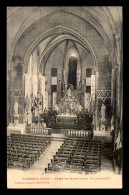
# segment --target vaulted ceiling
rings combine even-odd
[[[19,56],[27,63],[30,55],[39,44],[43,45],[43,49],[41,57],[41,61],[46,55],[48,59],[48,57],[52,51],[60,45],[63,41],[70,40],[74,45],[77,49],[80,46],[88,50],[96,61],[100,62],[103,55],[108,55],[112,56],[114,53],[114,47],[116,43],[114,41],[114,37],[118,37],[118,39],[121,34],[122,18],[122,7],[94,7],[96,6],[88,7],[59,7],[7,7],[7,46],[8,66],[11,61],[13,56]]]

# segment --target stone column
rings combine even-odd
[[[43,111],[45,107],[45,100],[44,102],[45,98],[45,76],[40,76],[41,82],[41,93],[43,97]]]
[[[96,92],[96,106],[95,110],[96,108],[95,115],[95,119],[96,127],[100,126],[99,125],[98,119],[99,121],[98,116],[98,100],[97,95],[98,85],[99,73],[97,68],[96,70],[96,75],[95,79],[96,87],[95,86]]]
[[[57,101],[60,100],[61,96],[61,88],[62,86],[61,81],[62,80],[58,79],[57,86]]]
[[[81,80],[81,69],[77,69],[77,87],[78,89],[79,84]]]
[[[57,92],[53,92],[53,108],[55,108],[55,106],[57,103]]]
[[[49,92],[45,91],[44,104],[44,109],[47,109],[48,111],[48,93]]]
[[[48,93],[48,107],[49,109],[52,105],[52,95],[50,91]]]
[[[14,87],[13,88],[14,79],[13,78],[15,77],[16,73],[15,71],[11,70],[9,72],[9,97],[8,102],[9,116],[9,123],[13,123],[13,115],[14,109],[13,111],[14,105],[14,93],[13,95]]]
[[[19,106],[17,100],[15,100],[14,105],[14,123],[17,124],[19,123],[19,114],[18,109],[19,111]]]
[[[76,88],[78,89],[79,84],[82,80],[82,65],[80,64],[82,64],[78,55],[77,62],[77,76],[76,74],[77,79],[77,83]]]
[[[114,111],[117,118],[119,115],[119,108],[117,107],[121,106],[119,104],[119,86],[120,88],[119,79],[119,71],[118,66],[115,66],[115,70],[113,71],[115,71],[114,82],[115,86],[114,91],[115,92],[114,95],[114,101],[115,99],[114,104]]]
[[[22,123],[24,122],[24,65],[21,59],[16,59],[16,61],[13,61],[12,64],[13,69],[11,70],[10,70],[9,87],[9,98],[10,96],[8,107],[9,105],[10,115],[10,120],[9,122],[13,123],[14,121],[13,122],[14,116],[14,104],[15,100],[17,100],[19,107],[19,122]]]
[[[120,119],[120,67],[118,67],[117,76],[117,106],[118,110],[117,108],[117,114],[119,117]]]
[[[7,101],[6,99],[7,103],[6,101],[7,105],[7,109],[6,111],[7,117],[7,127],[9,123],[9,94],[10,96],[9,91],[9,81],[10,83],[9,76],[9,71],[7,71],[7,92],[6,90],[7,96]]]
[[[23,62],[22,67],[23,67],[22,70],[22,75],[23,89],[22,93],[23,107],[23,121],[22,121],[24,125],[25,123],[25,66]]]
[[[112,68],[112,72],[111,83],[111,105],[113,108],[113,104],[114,92],[114,68]]]

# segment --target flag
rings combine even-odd
[[[37,102],[37,106],[38,106],[39,113],[42,113],[43,107],[43,99],[42,94],[38,94]]]
[[[34,113],[35,111],[34,100],[32,98],[31,107],[31,112]]]
[[[28,93],[25,100],[25,109],[27,112],[30,104],[30,101],[28,95]]]
[[[32,123],[32,117],[31,113],[28,113],[27,121],[28,125]]]
[[[38,102],[36,97],[35,96],[34,103],[34,108],[38,108]]]
[[[114,129],[114,118],[112,114],[111,123],[111,133]]]
[[[120,138],[120,130],[118,133],[118,136],[116,140],[116,150],[119,150],[122,146]]]

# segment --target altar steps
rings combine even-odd
[[[71,124],[68,124],[64,123],[66,124],[60,123],[55,123],[57,124],[53,124],[52,129],[75,129],[75,125]]]
[[[61,129],[58,129],[52,128],[52,133],[55,134],[61,134]]]

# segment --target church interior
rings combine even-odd
[[[108,171],[115,174],[122,175],[123,123],[123,70],[122,37],[122,7],[113,7],[107,6],[97,7],[93,6],[85,7],[72,7],[68,6],[64,7],[49,7],[8,7],[7,10],[7,171],[14,171],[24,172],[36,170],[46,174],[65,172],[71,173],[85,174],[98,173],[102,171]]]

